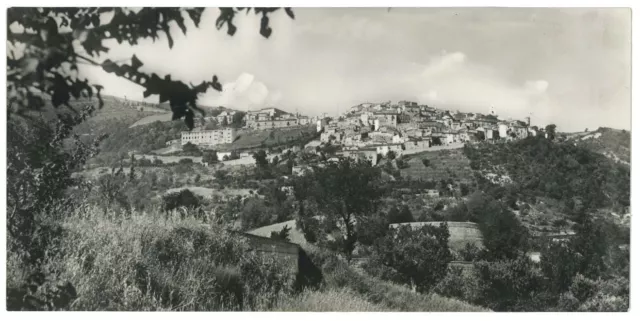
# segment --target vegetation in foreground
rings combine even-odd
[[[434,295],[424,295],[356,272],[344,261],[327,251],[318,249],[308,249],[314,261],[323,268],[324,282],[316,288],[299,288],[290,265],[277,258],[252,252],[244,241],[214,226],[206,225],[192,218],[167,217],[134,212],[127,216],[122,213],[111,212],[106,216],[100,208],[89,208],[68,217],[54,229],[56,244],[44,257],[40,270],[31,270],[22,264],[19,257],[10,252],[7,263],[8,309],[47,310],[150,311],[421,311],[482,311],[482,309],[459,301]],[[21,280],[30,280],[37,284],[27,284]]]

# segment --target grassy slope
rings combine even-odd
[[[79,215],[68,217],[63,223],[64,232],[59,237],[61,253],[48,261],[46,267],[59,271],[58,279],[71,281],[79,296],[71,306],[71,310],[234,310],[238,308],[230,296],[240,287],[246,302],[253,297],[251,305],[245,304],[243,310],[312,311],[484,311],[484,309],[458,301],[437,296],[412,293],[409,289],[362,275],[343,264],[323,264],[325,283],[317,290],[308,290],[299,294],[282,292],[277,294],[245,284],[248,276],[238,266],[247,254],[242,242],[215,228],[208,227],[194,220],[134,213],[130,216],[116,219],[105,217],[98,208],[90,208]],[[13,287],[26,272],[9,252],[7,265],[8,285]],[[277,259],[262,260],[263,264],[279,264]],[[286,274],[278,276],[284,282]],[[268,299],[276,305],[267,304]],[[109,213],[112,218],[117,213]]]
[[[584,147],[596,153],[604,154],[608,157],[614,159],[618,159],[629,165],[630,160],[630,132],[608,128],[599,128],[598,130],[589,132],[574,134],[570,139],[576,142],[578,146]],[[600,136],[596,138],[594,136],[600,133]]]
[[[222,150],[243,149],[260,148],[263,143],[265,147],[284,145],[284,144],[296,142],[300,139],[300,135],[303,133],[313,134],[316,130],[315,126],[302,126],[292,128],[268,130],[256,130],[242,129],[238,131],[238,137],[233,144],[224,144],[218,145],[218,149]]]
[[[456,181],[468,182],[473,179],[472,171],[469,165],[469,161],[462,151],[462,149],[453,149],[449,150],[445,150],[424,152],[408,156],[407,162],[410,167],[401,170],[402,177],[409,177],[413,179],[432,180],[438,180],[452,178]],[[429,167],[425,167],[422,160],[427,158],[430,162]]]

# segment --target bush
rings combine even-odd
[[[537,305],[536,301],[543,291],[543,277],[534,267],[533,263],[527,256],[521,256],[512,260],[504,260],[493,262],[483,261],[475,262],[474,265],[479,277],[481,290],[479,298],[476,303],[490,308],[496,311],[541,311],[541,306]]]
[[[468,271],[464,271],[462,267],[450,266],[446,275],[434,288],[434,292],[447,297],[457,298],[467,302],[476,302],[479,298],[480,294],[479,279],[474,270]]]
[[[426,225],[415,231],[409,226],[404,225],[393,230],[385,237],[375,244],[374,248],[376,260],[397,272],[396,277],[393,281],[415,286],[418,292],[428,292],[441,278],[446,275],[448,263],[452,257],[448,247],[449,231],[445,222],[438,227]]]
[[[180,159],[178,163],[181,164],[192,164],[194,163],[192,159],[190,158],[184,158]]]

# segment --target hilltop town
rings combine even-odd
[[[231,110],[225,110],[215,116],[206,117],[205,120],[212,120],[223,127],[216,129],[206,129],[205,125],[190,131],[182,131],[180,144],[185,145],[189,143],[204,148],[214,149],[218,146],[225,144],[233,149],[233,144],[238,137],[239,128],[230,125],[236,123],[242,124],[242,128],[254,131],[293,128],[314,125],[320,138],[307,144],[308,148],[328,144],[339,146],[338,156],[369,159],[374,166],[378,160],[377,155],[385,156],[390,152],[400,155],[428,150],[435,146],[459,146],[467,142],[490,141],[510,141],[540,134],[540,129],[535,126],[530,126],[530,120],[525,121],[508,119],[502,119],[492,111],[488,114],[454,112],[408,101],[400,101],[396,103],[363,103],[352,107],[340,117],[312,117],[289,113],[277,108],[266,108],[256,111],[242,112]]]

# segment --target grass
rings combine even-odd
[[[315,263],[322,268],[325,279],[325,288],[342,289],[347,289],[371,303],[381,306],[390,311],[421,312],[486,312],[490,310],[458,300],[444,297],[434,293],[424,294],[412,292],[409,288],[389,282],[358,272],[336,256],[310,245],[305,245],[305,249]]]
[[[194,219],[135,212],[128,217],[112,211],[105,216],[99,208],[88,207],[58,222],[62,228],[56,239],[58,244],[50,252],[42,268],[48,276],[47,284],[57,284],[68,281],[74,286],[77,295],[70,305],[57,308],[83,311],[348,311],[484,311],[484,309],[459,301],[432,294],[413,293],[407,288],[361,274],[336,258],[335,254],[314,252],[311,257],[317,265],[322,264],[325,282],[317,289],[296,290],[294,269],[280,258],[250,251],[245,241],[214,226],[208,226]],[[9,252],[7,266],[7,293],[13,293],[27,277],[28,271],[13,254]]]
[[[276,311],[301,312],[389,312],[396,311],[377,304],[374,304],[360,297],[355,293],[348,289],[343,288],[341,289],[332,289],[317,291],[311,291],[307,290],[295,297],[289,297],[279,302],[273,310]]]
[[[450,149],[446,150],[432,151],[419,153],[407,156],[408,160],[407,163],[409,167],[400,170],[402,176],[414,179],[431,180],[439,180],[452,178],[452,179],[463,182],[469,182],[473,180],[473,173],[470,167],[470,162],[463,153],[462,149]],[[427,159],[431,162],[428,167],[424,167],[423,159]]]

